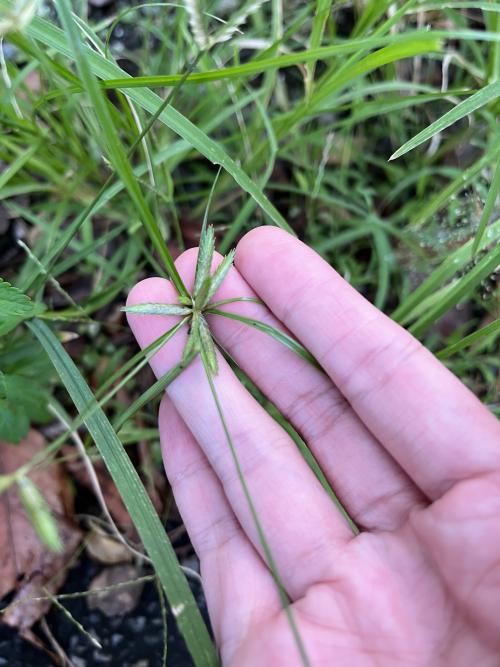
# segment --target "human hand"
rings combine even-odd
[[[235,265],[217,293],[217,299],[258,295],[266,305],[247,302],[233,303],[224,308],[290,331],[318,359],[326,375],[271,338],[236,321],[214,316],[208,321],[215,336],[259,388],[269,397],[307,442],[340,499],[362,532],[354,535],[286,433],[248,393],[222,358],[214,380],[249,489],[291,603],[298,628],[312,666],[431,665],[500,666],[500,429],[495,417],[439,362],[409,334],[366,301],[309,248],[279,229],[267,227],[252,231],[238,244]],[[200,359],[195,359],[168,388],[160,407],[159,422],[165,468],[200,563],[211,620],[224,665],[235,667],[299,666],[303,664],[260,545]],[[127,304],[175,301],[175,290],[168,281],[153,277],[134,286]],[[143,348],[173,325],[175,318],[129,314],[129,323]],[[183,329],[150,360],[155,374],[161,376],[180,360],[187,333]],[[189,250],[176,261],[187,287],[191,287],[197,251]]]

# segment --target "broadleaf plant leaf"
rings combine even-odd
[[[20,290],[9,283],[0,278],[0,335],[4,335],[17,326],[23,319],[31,317],[38,313],[41,309],[40,305],[35,303],[25,294]]]

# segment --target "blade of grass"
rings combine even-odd
[[[163,110],[158,119],[172,130],[183,138],[214,164],[220,164],[246,192],[254,198],[267,216],[274,224],[290,232],[294,233],[284,218],[271,203],[259,188],[243,170],[224,150],[219,144],[211,139],[199,128],[192,123],[177,110],[170,106]],[[67,57],[74,57],[73,45],[69,44],[63,32],[46,20],[36,17],[25,30],[28,35]],[[89,68],[94,75],[102,79],[117,77],[128,78],[132,81],[121,68],[82,45],[81,50],[84,54]],[[150,89],[136,90],[130,89],[127,93],[130,99],[150,113],[154,114],[163,101]],[[0,0],[0,6],[8,7],[12,4],[6,0]]]
[[[429,277],[416,288],[392,314],[392,318],[401,324],[407,324],[413,317],[413,313],[418,306],[428,297],[437,291],[442,285],[459,271],[470,261],[471,251],[473,240],[470,240],[447,256],[440,266],[435,269]],[[488,231],[488,237],[481,240],[480,247],[485,247],[490,244],[495,244],[500,238],[500,221],[491,225]]]
[[[320,365],[309,351],[305,349],[302,345],[288,335],[271,326],[260,321],[230,312],[211,307],[206,310],[207,313],[217,315],[238,321],[257,329],[273,338],[290,349],[299,356],[315,367],[321,369]]]
[[[460,351],[469,347],[480,340],[491,337],[492,341],[497,337],[500,332],[500,318],[497,319],[474,332],[466,336],[460,340],[442,349],[436,353],[437,358],[442,360],[447,359]]]
[[[310,50],[320,47],[326,24],[332,5],[332,0],[316,0],[315,11],[309,44]],[[314,79],[315,69],[315,61],[307,65],[305,82],[306,94],[309,97]]]
[[[447,185],[426,203],[419,207],[416,213],[412,215],[407,226],[416,229],[420,228],[448,203],[451,197],[468,186],[487,165],[493,161],[498,159],[500,152],[500,142],[497,140],[480,158],[469,167],[460,173]],[[403,207],[398,214],[398,217],[406,217]]]
[[[312,667],[298,629],[290,603],[267,539],[265,535],[254,503],[244,476],[237,454],[214,383],[209,363],[202,351],[201,357],[207,379],[231,454],[249,510],[255,525],[265,558],[267,564],[277,587],[283,609],[291,629],[302,663],[306,667]]]
[[[474,255],[477,251],[493,211],[500,192],[500,160],[496,165],[493,177],[490,185],[485,203],[474,240],[472,248],[472,254]]]
[[[500,81],[496,81],[487,85],[465,100],[461,102],[411,139],[403,144],[400,148],[392,154],[389,160],[396,159],[407,153],[466,116],[472,113],[483,106],[496,99],[500,96]]]
[[[424,314],[408,329],[417,337],[422,336],[429,327],[434,323],[451,308],[456,305],[465,297],[497,268],[500,262],[500,245],[497,245],[480,260],[470,271],[457,281],[433,307],[428,308]]]
[[[113,423],[113,427],[117,433],[121,428],[137,411],[150,402],[172,382],[176,379],[185,368],[189,365],[196,355],[196,352],[192,352],[184,359],[158,380],[152,385],[117,418]]]
[[[19,172],[40,148],[42,141],[40,140],[30,146],[27,150],[20,153],[18,157],[13,161],[3,171],[0,175],[0,189],[4,188],[15,175]]]
[[[233,370],[242,383],[263,407],[280,425],[290,436],[322,486],[348,524],[354,535],[358,535],[360,531],[336,495],[313,454],[305,442],[272,402],[265,396],[262,393],[247,374],[240,368],[228,352],[219,343],[219,348]]]
[[[81,374],[55,335],[44,323],[36,320],[27,324],[47,353],[79,412],[84,413],[93,405],[94,409],[85,422],[88,429],[93,438],[138,531],[164,589],[182,635],[197,667],[217,666],[218,662],[215,650],[190,589],[181,571],[174,551],[163,526],[139,477],[119,439],[103,411],[96,406],[96,400]]]
[[[99,122],[101,129],[100,137],[107,150],[108,155],[118,174],[125,184],[134,205],[143,224],[159,254],[178,293],[188,296],[188,292],[176,268],[175,264],[152,213],[145,199],[139,184],[134,176],[131,165],[108,110],[108,105],[93,73],[88,58],[89,51],[82,41],[81,34],[73,17],[69,0],[56,0],[57,10],[72,47],[73,54],[82,83],[92,103],[94,112]]]
[[[67,246],[78,230],[89,217],[95,213],[126,185],[120,179],[117,184],[111,185],[114,175],[110,174],[94,198],[85,209],[68,227],[44,260],[44,265],[49,273],[58,258]],[[183,82],[197,62],[201,54],[198,53],[180,80],[164,101],[160,104],[128,151],[127,157],[131,157],[137,147],[145,137],[161,114],[172,102]],[[37,274],[22,282],[22,289],[26,291],[31,288],[37,289],[41,286],[39,280],[37,284]],[[145,165],[144,172],[149,168]],[[134,176],[141,175],[134,172]],[[168,155],[163,157],[167,159]]]

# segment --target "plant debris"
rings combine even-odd
[[[44,463],[29,472],[29,478],[42,495],[56,523],[61,543],[61,551],[51,551],[41,541],[24,507],[15,484],[10,485],[0,496],[0,599],[13,590],[15,594],[10,604],[3,612],[1,617],[3,622],[18,629],[25,638],[34,640],[29,628],[48,611],[51,603],[46,600],[33,600],[32,597],[43,597],[43,587],[55,594],[64,581],[67,567],[81,540],[81,532],[72,521],[72,506],[68,480],[59,464],[51,462],[48,466]],[[3,476],[13,473],[43,451],[46,443],[41,434],[31,429],[26,437],[18,446],[0,442],[0,469]]]

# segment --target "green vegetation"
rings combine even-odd
[[[213,281],[222,280],[233,256],[211,277],[212,231],[204,235],[205,250],[192,301],[172,261],[186,246],[197,245],[208,209],[218,249],[226,254],[248,228],[273,223],[299,236],[324,256],[349,282],[426,344],[491,408],[498,411],[494,380],[497,369],[498,309],[493,290],[500,257],[498,203],[500,184],[500,3],[362,0],[352,3],[287,1],[148,3],[107,14],[89,13],[86,1],[55,0],[56,12],[42,6],[37,17],[29,15],[37,3],[0,0],[1,60],[0,101],[0,226],[0,439],[18,442],[29,429],[51,419],[48,407],[55,395],[73,414],[72,430],[84,424],[88,451],[95,446],[108,467],[132,517],[197,665],[217,664],[215,651],[161,523],[126,450],[140,441],[150,443],[159,460],[156,406],[164,387],[183,370],[181,364],[145,391],[139,373],[151,352],[177,331],[177,327],[139,354],[119,311],[132,284],[146,275],[169,276],[179,295],[179,314],[192,324],[184,364],[200,351],[209,379],[216,370],[213,343],[203,316],[213,294]],[[309,359],[311,355],[293,340],[257,322],[248,321]],[[66,433],[49,443],[47,454],[56,455],[66,439]]]

